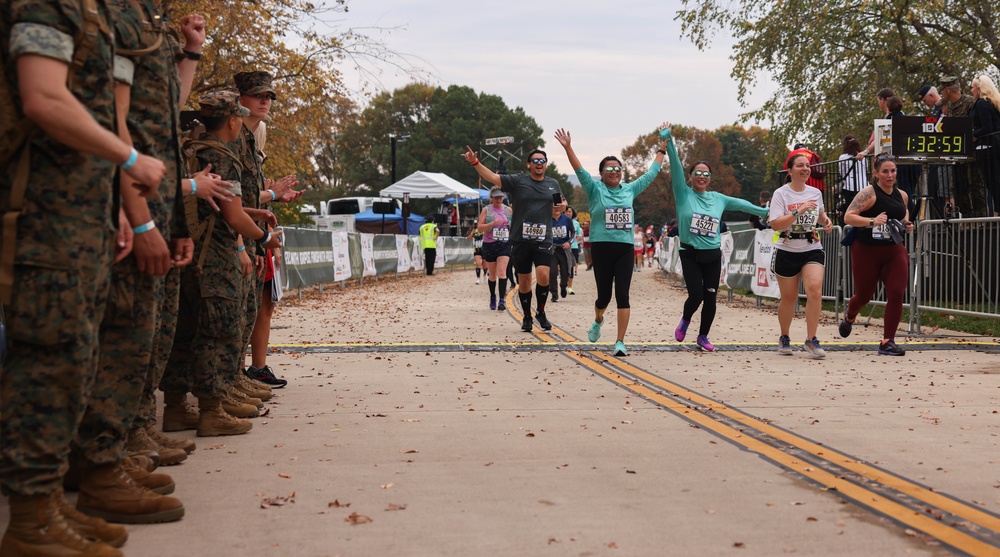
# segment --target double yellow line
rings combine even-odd
[[[959,551],[976,556],[1000,556],[1000,518],[978,507],[939,493],[905,478],[859,461],[855,458],[780,428],[600,351],[573,352],[568,350],[564,355],[594,373],[660,406],[740,447],[753,452],[821,486],[824,491],[835,491],[842,496],[915,530],[922,532]],[[554,326],[551,332],[535,330],[536,335],[545,342],[581,342],[577,338]],[[511,313],[520,320],[519,304],[508,303]],[[806,458],[794,456],[793,451]]]

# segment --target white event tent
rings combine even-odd
[[[380,195],[384,197],[402,198],[407,193],[411,199],[426,198],[478,198],[479,194],[476,190],[462,184],[456,180],[442,173],[417,171],[405,178],[380,191]]]

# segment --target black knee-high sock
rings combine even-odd
[[[490,280],[489,282],[488,280],[488,286],[491,296],[495,294],[496,286],[496,281],[494,281]]]
[[[481,270],[478,266],[475,270],[477,278],[480,278],[481,274]]]
[[[518,292],[518,295],[523,313],[526,316],[531,316],[530,309],[532,295],[530,291],[525,293]]]
[[[499,296],[502,301],[505,298],[507,289],[507,278],[499,279]]]
[[[537,297],[537,311],[543,313],[545,306],[549,292],[549,286],[541,286],[536,284],[535,292]]]

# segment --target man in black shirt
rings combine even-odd
[[[480,163],[476,154],[467,145],[467,152],[462,155],[486,181],[499,187],[510,197],[513,213],[510,226],[511,234],[511,259],[518,275],[518,294],[524,316],[521,330],[528,332],[532,331],[531,302],[532,265],[535,269],[537,304],[536,316],[540,327],[545,330],[551,330],[551,324],[546,318],[544,309],[548,294],[550,264],[553,252],[551,223],[553,203],[563,202],[558,182],[545,176],[548,160],[545,152],[537,149],[529,153],[527,165],[528,174],[496,174]]]

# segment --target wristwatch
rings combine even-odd
[[[870,218],[870,227],[873,228],[874,226],[874,218]]]
[[[797,207],[795,210],[794,208],[791,214],[797,217],[798,215]]]
[[[184,49],[181,50],[185,58],[196,61],[200,60],[202,58],[202,54],[199,52],[195,52]]]

